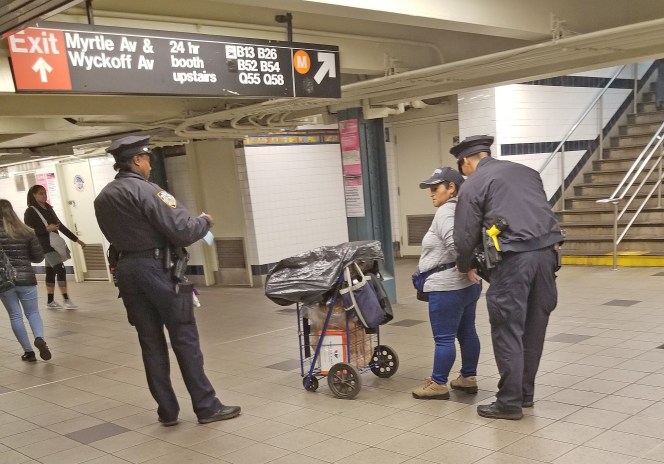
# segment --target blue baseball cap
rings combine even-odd
[[[434,170],[430,178],[426,180],[421,182],[419,185],[421,189],[426,189],[443,182],[454,182],[458,189],[464,181],[463,176],[457,171],[452,168],[448,167],[441,167]]]

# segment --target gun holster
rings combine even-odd
[[[110,244],[107,250],[107,258],[109,267],[109,271],[112,277],[113,282],[116,287],[118,286],[118,283],[116,271],[118,262],[120,258],[120,253],[114,245]]]
[[[556,255],[557,264],[553,272],[557,272],[561,269],[562,265],[562,256],[561,243],[559,243],[553,245],[553,249]]]
[[[482,228],[483,244],[483,249],[484,265],[487,270],[493,269],[496,265],[498,263],[502,261],[502,256],[500,251],[496,247],[493,238],[487,234],[486,228]]]

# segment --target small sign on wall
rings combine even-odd
[[[356,119],[339,121],[339,129],[342,160],[343,172],[343,176],[356,176],[361,175],[362,169],[360,153],[359,130],[359,121]]]
[[[344,185],[346,208],[346,217],[365,217],[365,209],[362,176],[356,177],[344,177]]]
[[[75,189],[80,192],[84,191],[85,183],[84,178],[80,175],[75,175],[74,177],[74,181],[73,181]]]

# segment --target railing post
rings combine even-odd
[[[637,103],[638,97],[638,63],[634,63],[633,68],[634,75],[633,82],[633,110],[634,114],[638,114],[638,107]]]
[[[614,216],[613,233],[613,263],[612,270],[617,270],[617,245],[618,235],[618,201],[613,201]]]
[[[603,94],[598,103],[598,121],[599,143],[599,160],[603,160]]]
[[[566,207],[565,183],[565,166],[564,159],[565,155],[564,144],[560,151],[560,161],[561,183],[561,207],[560,211],[565,211]]]
[[[658,162],[658,202],[657,207],[660,208],[662,207],[662,180],[661,182],[662,176],[662,155],[664,155],[664,149],[661,145],[660,148],[660,156]]]

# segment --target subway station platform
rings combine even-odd
[[[480,392],[474,396],[453,392],[449,401],[412,399],[410,391],[431,373],[433,346],[426,303],[416,301],[409,282],[416,260],[397,261],[397,286],[400,297],[393,322],[381,328],[381,342],[394,348],[401,360],[397,374],[384,380],[369,372],[362,374],[363,388],[354,400],[335,399],[323,380],[317,392],[305,392],[300,378],[296,315],[293,308],[276,307],[259,288],[201,288],[202,307],[196,310],[207,371],[223,403],[243,406],[242,415],[235,420],[198,425],[173,355],[172,374],[181,403],[180,424],[168,428],[158,425],[155,404],[148,391],[135,330],[127,323],[124,309],[112,284],[97,282],[70,285],[70,296],[80,307],[76,310],[41,310],[53,360],[25,363],[6,316],[0,322],[0,463],[97,464],[140,463],[177,464],[185,463],[282,464],[353,462],[359,464],[433,463],[530,464],[549,462],[560,464],[652,464],[664,461],[664,310],[662,299],[664,268],[564,267],[559,274],[559,304],[552,316],[536,388],[536,403],[521,421],[487,420],[476,415],[476,405],[491,401],[498,379],[492,353],[485,299],[480,299],[477,324],[482,344],[479,372]],[[40,283],[41,306],[45,306],[45,290]]]

